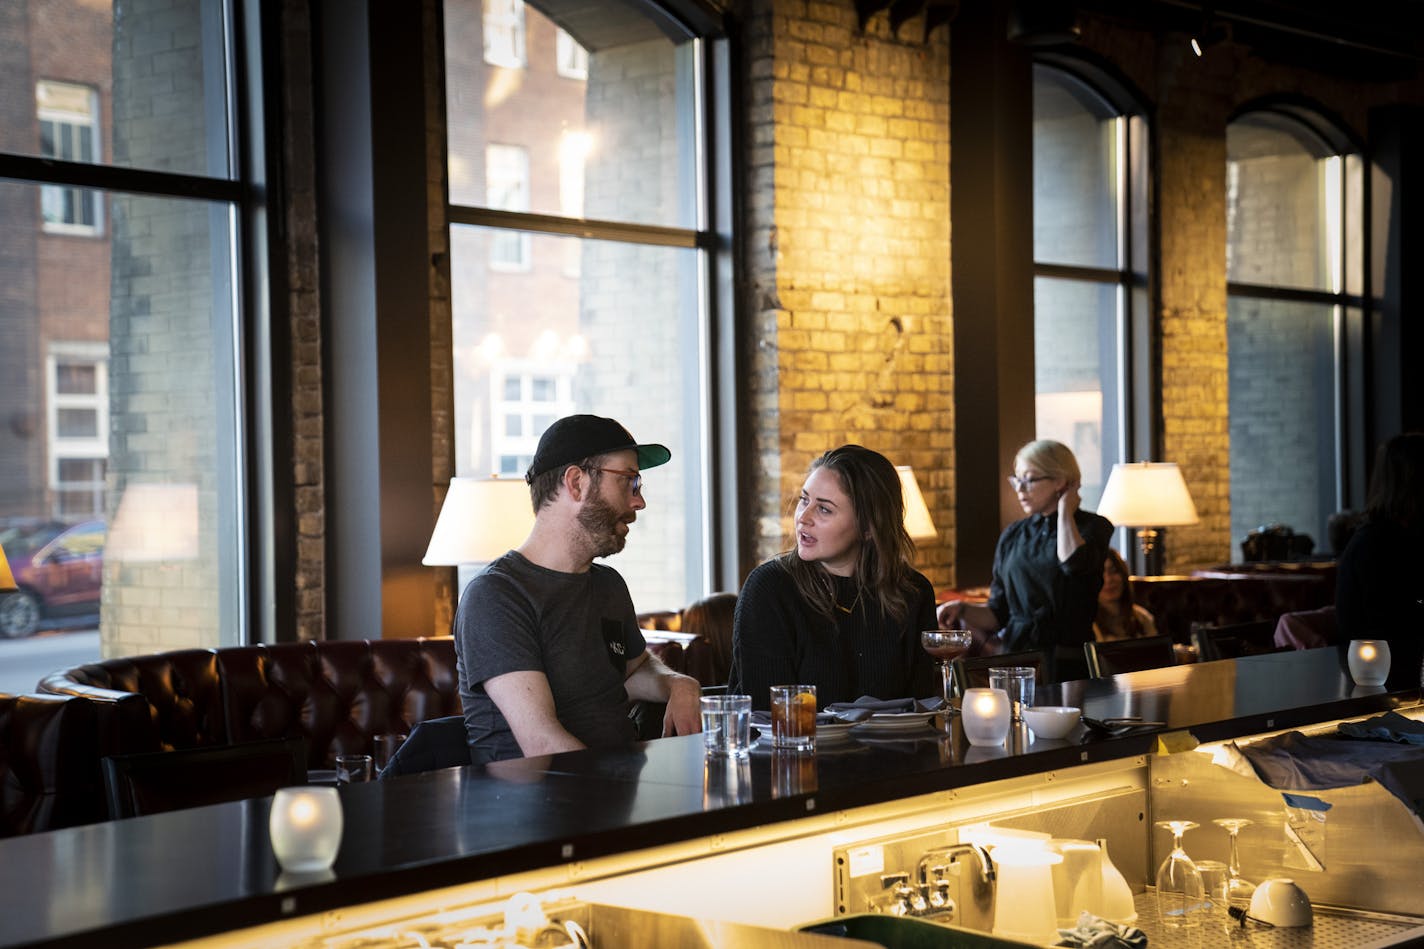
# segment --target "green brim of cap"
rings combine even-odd
[[[660,444],[635,445],[640,471],[663,465],[670,461],[671,454],[668,448]]]

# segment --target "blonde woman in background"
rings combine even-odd
[[[1082,645],[1093,638],[1093,621],[1103,580],[1103,565],[1113,529],[1109,520],[1080,508],[1081,471],[1071,450],[1060,442],[1043,439],[1025,444],[1016,455],[1013,474],[1008,479],[1026,516],[1006,527],[999,539],[995,553],[989,601],[982,605],[954,599],[940,606],[938,616],[941,627],[964,621],[995,652],[1038,650],[1045,654],[1045,682],[1087,677]]]

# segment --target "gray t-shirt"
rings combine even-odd
[[[636,728],[628,717],[629,701],[624,684],[626,663],[646,650],[626,584],[613,568],[595,563],[587,573],[563,573],[535,565],[512,550],[474,578],[462,594],[454,622],[460,696],[473,760],[479,762],[523,756],[505,717],[484,690],[484,681],[510,672],[535,671],[546,674],[554,699],[557,717],[564,728],[590,748],[634,742]]]

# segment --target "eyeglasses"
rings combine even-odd
[[[1032,489],[1033,485],[1041,481],[1054,480],[1047,476],[1040,476],[1021,478],[1014,476],[1010,476],[1006,479],[1015,491],[1028,491]]]
[[[641,496],[642,478],[639,472],[628,469],[616,469],[594,466],[589,469],[608,473],[615,474],[628,479],[631,495],[636,496]]]

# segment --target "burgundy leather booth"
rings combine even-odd
[[[194,748],[299,736],[308,742],[308,768],[331,769],[338,753],[371,753],[375,734],[408,733],[419,721],[460,714],[454,644],[450,637],[433,638],[311,642],[181,651],[97,662],[52,675],[40,682],[41,692],[87,697],[97,706],[100,755]]]
[[[37,832],[94,822],[103,818],[94,705],[84,699],[45,695],[0,695],[0,837]]]
[[[1276,621],[1283,613],[1316,609],[1334,602],[1334,578],[1332,574],[1303,572],[1295,573],[1272,573],[1260,572],[1229,574],[1213,572],[1207,575],[1144,577],[1130,578],[1134,600],[1153,614],[1159,633],[1170,635],[1176,643],[1190,643],[1193,625],[1218,626],[1265,620]]]

